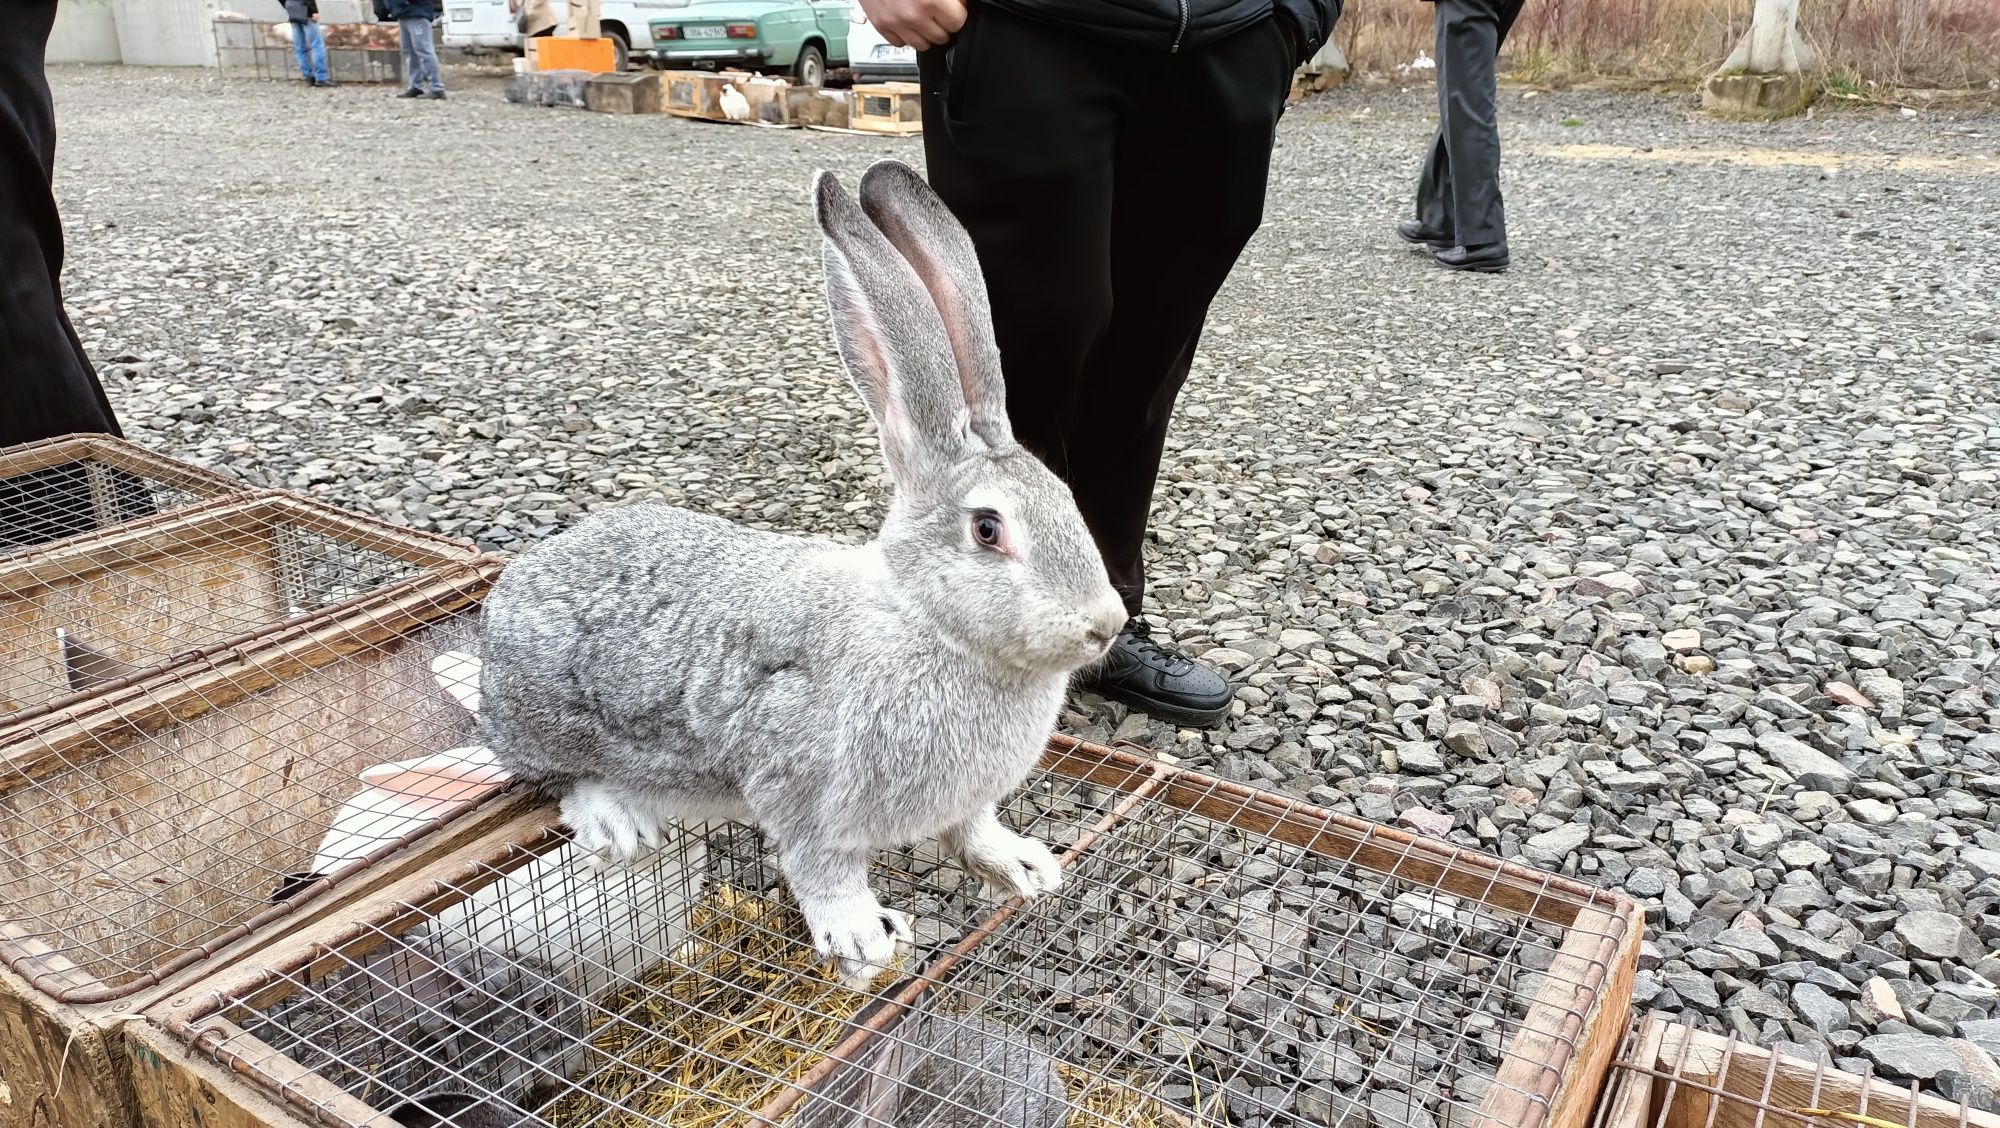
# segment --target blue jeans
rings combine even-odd
[[[432,92],[444,92],[441,70],[433,38],[432,21],[422,18],[405,18],[398,21],[405,83],[408,89]]]
[[[319,24],[315,21],[291,21],[295,53],[302,76],[309,81],[323,83],[329,81],[328,63],[324,38]]]

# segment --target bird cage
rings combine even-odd
[[[133,444],[104,435],[76,435],[0,449],[0,556],[10,555],[53,541],[218,497],[249,492],[246,485],[223,476],[149,452]]]
[[[1345,1126],[1387,1128],[1582,1128],[1625,1024],[1643,917],[1632,901],[1544,873],[1181,769],[1164,760],[1057,737],[1036,774],[1002,807],[1003,820],[1061,852],[1064,885],[1031,903],[993,904],[932,844],[881,853],[871,880],[884,905],[916,914],[916,945],[866,993],[843,988],[815,955],[764,841],[739,824],[682,826],[648,863],[596,873],[578,858],[549,807],[533,803],[453,851],[454,862],[415,870],[149,1014],[161,1027],[321,1124],[427,1123],[448,1110],[464,1125],[859,1128]]]
[[[1593,1128],[1900,1128],[2000,1128],[2000,1116],[1921,1092],[1915,1084],[1897,1085],[1865,1073],[1856,1074],[1834,1068],[1824,1060],[1807,1060],[1654,1017],[1648,1017],[1631,1033],[1617,1058]]]
[[[53,1101],[57,1124],[114,1125],[129,1113],[115,1077],[79,1065],[106,1060],[111,1042],[98,1020],[142,1007],[224,949],[256,936],[398,846],[468,809],[500,784],[459,773],[435,787],[434,762],[477,759],[457,671],[476,647],[478,607],[501,565],[468,545],[361,518],[292,496],[267,491],[185,507],[0,558],[0,643],[10,658],[0,673],[7,711],[0,713],[0,1065],[17,1101]]]

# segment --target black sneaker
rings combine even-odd
[[[427,96],[430,100],[445,100],[447,96],[445,91],[441,90],[436,90],[429,93]]]
[[[1233,694],[1224,677],[1174,648],[1153,638],[1148,625],[1136,617],[1128,622],[1100,665],[1077,673],[1073,685],[1166,721],[1196,727],[1210,727],[1226,717]]]
[[[419,89],[412,88],[405,90],[396,96],[399,98],[408,99],[421,98],[425,96],[424,92]]]

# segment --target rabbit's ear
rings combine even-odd
[[[952,348],[936,306],[915,271],[830,173],[820,172],[814,182],[816,218],[824,236],[822,258],[836,342],[851,379],[877,423],[890,474],[900,488],[918,494],[934,485],[943,469],[974,454],[980,444],[970,429],[967,408],[955,375]]]
[[[859,191],[861,207],[918,275],[938,311],[952,348],[959,383],[974,432],[992,448],[1010,446],[1014,441],[1006,410],[1006,389],[982,271],[969,234],[920,175],[908,165],[891,159],[875,162],[862,176]]]

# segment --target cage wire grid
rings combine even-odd
[[[1973,1109],[1968,1103],[1925,1094],[1915,1081],[1903,1086],[1876,1078],[1869,1063],[1860,1075],[1839,1071],[1822,1058],[1805,1060],[1744,1043],[1734,1034],[1711,1034],[1653,1016],[1638,1022],[1625,1038],[1612,1066],[1604,1100],[1597,1107],[1591,1128],[1885,1128],[2000,1128],[2000,1116]]]
[[[249,487],[233,479],[152,453],[126,441],[102,435],[72,435],[0,449],[0,558],[59,539],[207,500],[250,492]]]
[[[992,1124],[1100,1128],[1344,1125],[1383,1128],[1539,1128],[1560,1099],[1577,1125],[1622,1025],[1641,922],[1636,906],[1611,894],[1118,751],[1058,738],[1041,770],[1002,811],[1011,826],[1062,851],[1064,887],[1030,904],[989,902],[928,844],[881,855],[871,879],[884,904],[919,916],[917,949],[869,995],[840,988],[822,969],[760,838],[741,825],[685,826],[647,866],[595,873],[579,866],[545,808],[464,867],[271,966],[246,971],[172,1011],[168,1028],[325,1123],[351,1124],[450,1092],[490,1095],[514,1123],[573,1128],[784,1124],[799,1128],[942,1128]]]
[[[221,492],[228,481],[106,439],[0,450],[0,525],[18,545],[0,559],[0,642],[10,654],[0,701],[0,959],[40,991],[66,1002],[100,1002],[133,994],[311,899],[339,878],[453,817],[488,792],[454,778],[456,753],[472,754],[473,718],[435,658],[476,647],[476,610],[501,565],[467,545],[366,519],[277,491]],[[378,787],[359,778],[363,769],[440,756],[452,764]],[[146,503],[102,509],[105,496]],[[435,810],[436,819],[413,821],[413,810]]]

